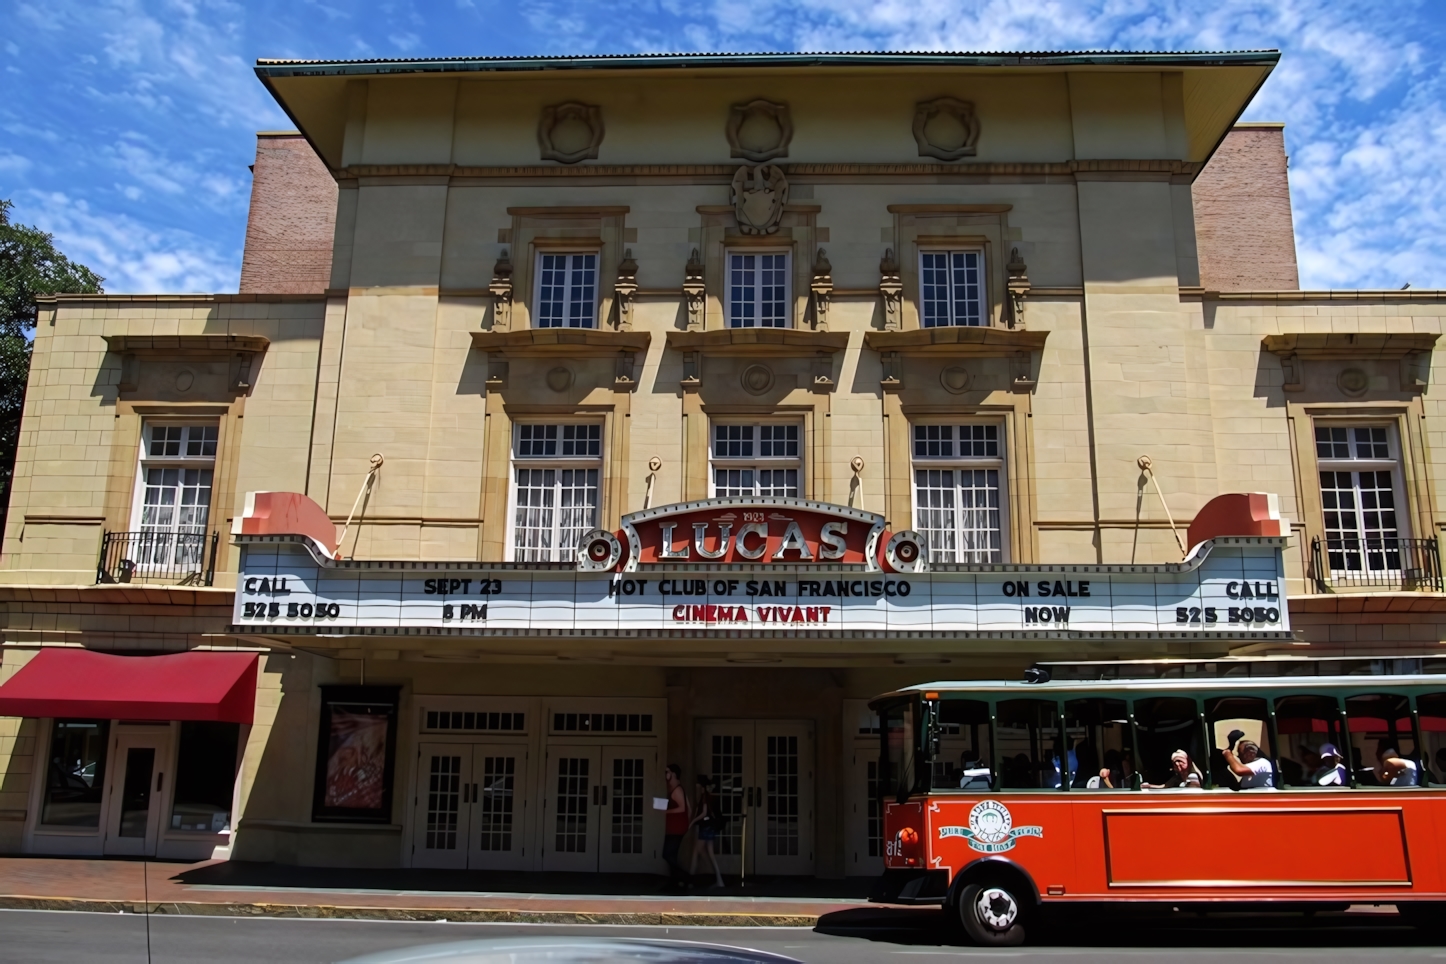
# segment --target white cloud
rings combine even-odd
[[[0,175],[19,176],[32,166],[32,162],[26,157],[6,151],[0,151]]]
[[[59,248],[71,259],[81,262],[104,277],[108,293],[204,293],[234,290],[239,273],[239,253],[223,251],[214,242],[177,229],[149,226],[125,215],[93,211],[87,202],[59,192],[28,192],[16,198],[15,221],[33,224],[55,236]]]

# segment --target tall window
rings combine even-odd
[[[712,465],[713,497],[777,496],[796,497],[800,495],[801,458],[800,451],[800,426],[798,422],[774,423],[714,423],[713,428]]]
[[[727,310],[729,327],[736,328],[770,327],[781,328],[788,326],[789,255],[785,253],[770,253],[754,254],[730,252],[728,256],[728,301]]]
[[[1393,432],[1386,426],[1316,426],[1315,431],[1329,569],[1336,572],[1371,570],[1399,570],[1401,566],[1397,506],[1398,453]]]
[[[984,258],[981,250],[957,251],[921,251],[920,276],[921,290],[920,303],[923,327],[978,326],[985,324]]]
[[[1003,498],[1001,488],[1003,457],[998,424],[942,424],[914,425],[913,434],[915,529],[925,538],[933,561],[955,563],[1003,563]]]
[[[573,560],[581,536],[598,525],[599,485],[601,466],[601,425],[596,423],[574,424],[537,424],[515,425],[514,486],[515,523],[512,560],[523,562],[564,562]]]
[[[598,255],[594,253],[544,253],[539,255],[536,328],[596,328],[596,300]]]
[[[202,557],[209,518],[219,428],[214,424],[167,424],[147,423],[144,427],[140,469],[140,489],[137,510],[139,531],[153,534],[142,542],[138,562],[143,565],[182,565],[199,563]]]

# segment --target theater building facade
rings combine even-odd
[[[240,294],[63,296],[42,301],[0,573],[0,847],[10,852],[213,857],[318,865],[660,872],[665,763],[719,781],[725,873],[845,876],[880,872],[875,694],[934,679],[1016,678],[1035,661],[1334,657],[1404,661],[1436,654],[1446,623],[1439,559],[1443,423],[1434,352],[1446,299],[1439,291],[1299,291],[1279,126],[1236,124],[1277,54],[687,56],[258,64],[257,74],[300,131],[261,136]]]

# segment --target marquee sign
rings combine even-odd
[[[725,635],[730,637],[906,635],[955,639],[968,635],[1088,638],[1289,638],[1281,535],[1219,536],[1200,543],[1185,562],[1159,565],[950,565],[929,561],[927,548],[915,533],[887,534],[881,517],[854,509],[794,499],[717,500],[675,505],[624,516],[620,534],[595,529],[582,543],[576,564],[442,563],[337,560],[318,538],[289,534],[286,523],[237,531],[241,555],[233,631],[294,635],[651,636]]]

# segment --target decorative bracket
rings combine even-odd
[[[1007,286],[1011,307],[1011,327],[1022,330],[1025,326],[1024,317],[1024,300],[1030,289],[1030,284],[1027,274],[1027,266],[1020,256],[1018,248],[1014,247],[1011,253],[1011,259],[1006,266],[1008,274]]]
[[[512,275],[513,267],[508,255],[508,251],[504,248],[494,266],[494,271],[488,289],[494,299],[494,310],[493,329],[497,331],[506,331],[510,329],[513,297]]]
[[[831,390],[835,387],[835,382],[832,376],[832,354],[820,351],[816,353],[813,365],[813,381],[812,386],[815,391],[824,392]]]
[[[1298,354],[1292,352],[1281,357],[1280,361],[1283,377],[1282,390],[1290,392],[1300,391],[1304,389],[1303,363]]]
[[[885,330],[892,331],[902,330],[902,294],[903,288],[899,266],[890,247],[885,253],[880,263],[881,278],[879,288],[883,302],[885,317]]]
[[[229,368],[230,380],[230,390],[238,394],[244,395],[249,394],[252,387],[253,379],[252,373],[255,361],[258,356],[256,352],[244,351],[234,353]]]
[[[1422,363],[1429,358],[1429,353],[1422,351],[1414,351],[1403,356],[1400,362],[1401,391],[1412,393],[1423,392],[1427,387],[1427,373],[1429,366]]]
[[[823,248],[818,248],[817,258],[813,267],[810,288],[813,304],[814,330],[825,331],[829,330],[827,321],[831,295],[834,287],[831,272],[831,265]]]
[[[897,392],[903,388],[903,361],[901,353],[894,351],[889,351],[880,354],[882,367],[881,388],[886,392]]]
[[[616,303],[617,329],[622,330],[631,330],[634,301],[638,287],[636,279],[638,268],[637,262],[633,259],[631,250],[627,249],[618,267],[618,273],[614,288]]]
[[[687,328],[691,331],[701,331],[704,327],[704,307],[706,287],[704,274],[705,266],[700,257],[698,249],[694,248],[685,267],[685,277],[683,288],[686,301],[688,317]]]
[[[684,373],[679,385],[685,393],[697,392],[701,387],[700,369],[701,353],[693,351],[683,353],[683,365]]]
[[[635,374],[636,353],[631,352],[622,352],[617,357],[615,365],[614,392],[626,392],[634,390],[637,385]]]
[[[1013,376],[1012,391],[1019,393],[1029,393],[1037,387],[1037,380],[1033,377],[1031,365],[1031,353],[1022,351],[1015,353],[1012,357]]]
[[[489,354],[488,359],[488,368],[485,386],[488,391],[499,391],[505,389],[508,383],[509,365],[508,361],[495,355]]]

